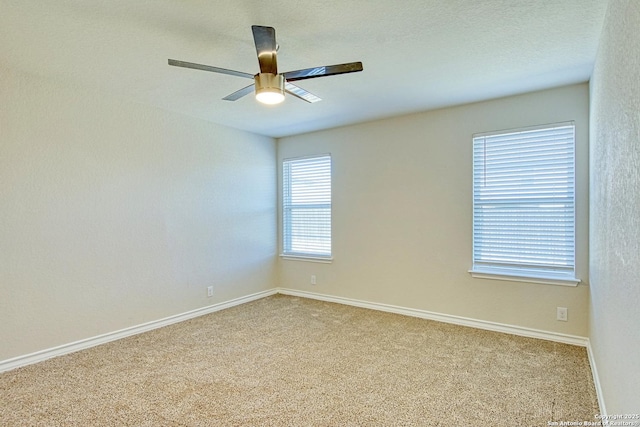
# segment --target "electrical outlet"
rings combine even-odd
[[[316,275],[311,275],[311,277],[310,281],[311,285],[316,285]]]
[[[207,286],[207,297],[212,297],[214,292],[214,288],[213,286],[209,286],[208,288]]]
[[[560,321],[568,321],[568,309],[565,307],[557,307],[557,320]]]

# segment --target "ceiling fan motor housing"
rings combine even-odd
[[[285,82],[283,74],[261,73],[254,75],[256,98],[266,103],[274,103],[281,102],[284,98],[284,93],[285,91],[284,86]]]

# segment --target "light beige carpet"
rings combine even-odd
[[[0,374],[0,426],[407,426],[547,426],[549,421],[593,421],[598,407],[585,348],[485,331],[318,301],[277,295],[157,330]]]

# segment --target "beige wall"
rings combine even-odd
[[[106,94],[83,90],[9,70],[2,70],[0,114],[0,292],[0,360],[30,353],[279,286],[581,336],[587,336],[587,164],[588,90],[585,84],[280,139],[277,158],[274,140],[128,102]],[[471,134],[479,132],[575,119],[578,142],[578,274],[585,284],[573,287],[474,279],[467,272],[471,264]],[[328,264],[279,260],[276,273],[276,167],[283,158],[331,152],[334,164],[334,263]],[[569,323],[555,321],[555,306],[569,307]],[[215,297],[206,298],[206,286],[215,286]],[[316,274],[318,285],[310,286],[310,274]]]
[[[0,68],[0,361],[169,316],[274,287],[276,246],[276,153],[274,140],[120,100],[105,93],[91,92]],[[215,296],[207,299],[206,286],[215,286]]]
[[[591,341],[608,414],[638,413],[640,409],[640,32],[640,3],[636,0],[617,0],[610,2],[604,25],[591,86],[591,111],[590,184],[591,190],[590,213],[590,273],[592,281],[591,312]]]
[[[331,152],[333,163],[333,264],[325,264],[286,260],[279,260],[278,283],[282,287],[442,313],[586,337],[588,332],[588,267],[587,236],[588,216],[588,85],[580,84],[551,90],[284,138],[278,141],[278,159]],[[564,121],[575,120],[577,141],[577,247],[578,275],[585,283],[577,287],[570,287],[478,279],[472,278],[467,271],[471,267],[472,159],[471,137],[473,133]],[[569,322],[556,321],[556,306],[569,308]],[[317,275],[317,286],[310,285],[311,274]]]

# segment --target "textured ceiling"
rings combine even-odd
[[[607,0],[350,0],[298,1],[288,0],[206,0],[92,0],[0,0],[0,65],[74,85],[110,92],[143,103],[256,133],[277,137],[369,120],[587,81],[591,74]],[[250,26],[254,24],[275,27],[279,49],[278,64],[280,71],[357,61],[363,61],[364,72],[302,81],[298,85],[324,99],[311,105],[290,96],[279,106],[263,106],[250,95],[235,102],[223,101],[223,97],[251,83],[243,78],[168,66],[169,58],[255,73],[258,67]]]

